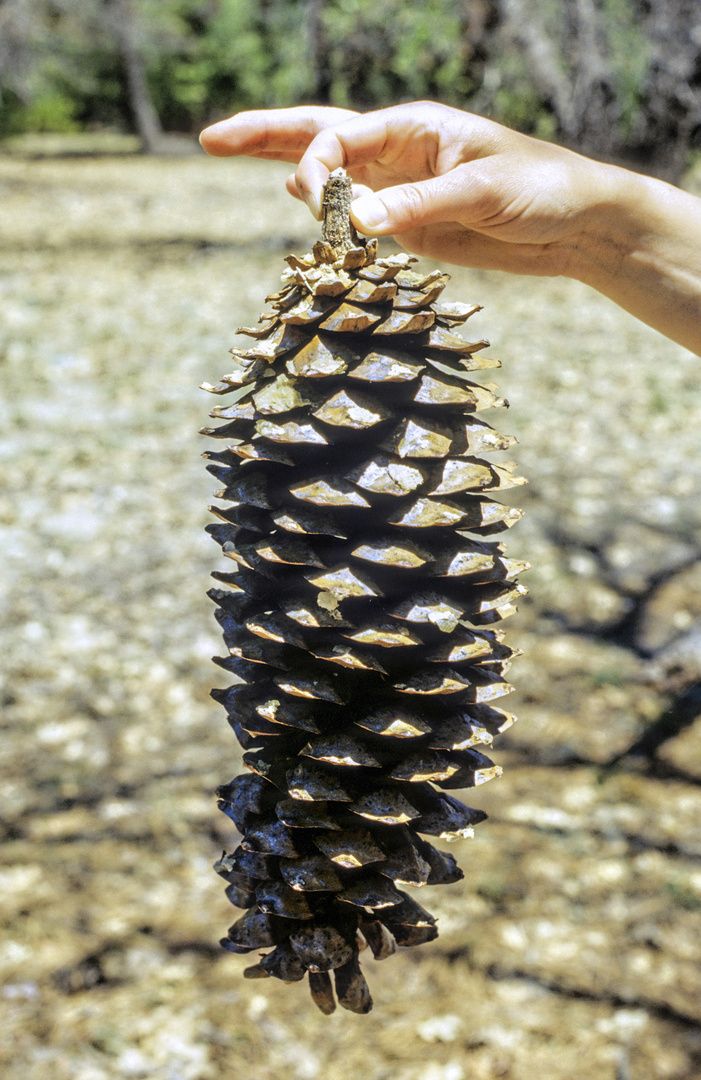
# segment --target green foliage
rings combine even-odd
[[[428,0],[420,6],[400,0],[143,0],[132,5],[139,53],[145,65],[154,102],[166,128],[196,128],[212,116],[246,108],[287,106],[318,97],[343,106],[375,106],[401,100],[429,97],[461,105],[478,86],[465,63],[462,0]],[[117,37],[104,0],[35,0],[34,44],[24,66],[32,71],[23,88],[26,122],[48,123],[48,105],[33,111],[35,102],[64,98],[63,124],[101,122],[119,112],[123,124],[130,121]],[[0,89],[13,87],[0,65]]]
[[[149,76],[155,100],[166,126],[197,128],[213,115],[244,109],[291,105],[301,100],[312,88],[305,37],[307,4],[293,2],[261,4],[252,0],[219,0],[206,20],[195,20],[197,4],[182,4],[180,8],[189,7],[190,30],[182,35],[177,49],[156,58],[150,67]]]
[[[603,24],[611,69],[616,81],[621,130],[624,135],[628,136],[633,134],[644,96],[644,88],[651,57],[651,44],[641,28],[637,10],[633,0],[602,0]]]
[[[406,4],[403,0],[338,0],[325,6],[323,21],[329,44],[329,57],[332,76],[331,101],[341,106],[386,104],[400,99],[420,99],[429,97],[453,104],[462,104],[476,87],[466,68],[462,19],[463,5],[455,0],[428,0],[420,6]]]
[[[693,889],[686,882],[679,879],[675,879],[666,883],[666,891],[672,899],[678,906],[690,911],[697,911],[701,910],[701,897],[698,892]]]
[[[556,132],[556,121],[551,112],[546,109],[542,95],[534,83],[519,54],[509,51],[502,56],[498,68],[498,81],[494,87],[484,111],[489,117],[516,129],[546,139],[554,139]]]
[[[9,111],[5,119],[5,132],[14,134],[27,132],[50,133],[71,133],[81,130],[81,126],[76,117],[79,105],[75,99],[57,92],[47,93],[37,97],[25,106],[15,103],[15,107]]]

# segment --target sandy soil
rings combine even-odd
[[[193,157],[153,160],[130,156],[83,159],[1,157],[0,500],[3,761],[0,806],[5,841],[0,854],[0,1065],[7,1080],[150,1078],[157,1080],[535,1080],[684,1080],[701,1077],[701,723],[695,723],[701,667],[701,384],[697,360],[575,283],[456,271],[450,294],[485,305],[474,324],[505,363],[499,382],[513,409],[498,426],[519,436],[518,461],[532,483],[516,500],[529,514],[509,539],[509,554],[531,560],[530,598],[506,628],[525,653],[512,670],[519,692],[508,703],[521,718],[496,755],[506,774],[478,794],[491,819],[455,851],[467,878],[430,896],[441,930],[437,942],[366,967],[376,1004],[369,1017],[318,1014],[301,987],[241,980],[242,962],[216,945],[233,914],[211,865],[234,834],[215,807],[212,790],[239,771],[239,754],[221,711],[207,695],[222,675],[208,660],[220,647],[205,590],[218,552],[203,532],[211,490],[197,433],[211,404],[197,386],[224,373],[237,326],[256,319],[266,293],[277,288],[284,253],[309,249],[316,227],[283,193],[284,168]],[[626,752],[647,734],[648,755]]]

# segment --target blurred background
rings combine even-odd
[[[528,514],[506,538],[509,555],[530,560],[529,596],[504,630],[524,654],[513,664],[511,709],[521,718],[494,750],[505,776],[467,797],[490,813],[473,840],[452,846],[466,879],[420,898],[439,918],[439,940],[381,963],[363,962],[377,1004],[369,1017],[318,1014],[302,987],[242,980],[243,962],[216,944],[235,917],[211,864],[236,843],[233,827],[215,808],[214,789],[240,771],[239,749],[208,689],[226,684],[210,658],[222,649],[205,590],[221,559],[204,530],[213,485],[200,458],[211,399],[197,385],[225,374],[237,327],[254,322],[281,278],[284,254],[310,250],[318,225],[284,192],[284,165],[207,159],[196,146],[200,127],[236,110],[314,101],[364,109],[427,97],[463,107],[590,154],[644,170],[701,193],[701,12],[694,0],[328,0],[0,0],[0,688],[2,735],[0,798],[0,1067],[7,1080],[239,1080],[493,1080],[698,1080],[701,1074],[701,398],[700,361],[576,282],[455,269],[448,297],[484,305],[470,324],[504,362],[497,379],[512,408],[487,419],[520,439],[514,455],[531,483],[513,498]]]
[[[0,137],[25,132],[74,133],[109,130],[138,133],[143,150],[164,150],[164,133],[197,133],[207,122],[241,109],[290,106],[311,101],[361,110],[424,97],[465,108],[534,134],[567,143],[586,153],[639,163],[644,168],[678,182],[701,143],[701,27],[696,0],[429,0],[415,5],[396,0],[97,0],[2,0],[0,7]]]

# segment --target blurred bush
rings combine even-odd
[[[73,97],[55,91],[39,95],[24,105],[15,97],[14,101],[10,100],[4,128],[14,133],[31,132],[44,133],[48,132],[63,133],[73,133],[81,130],[81,126],[76,117],[79,105]]]

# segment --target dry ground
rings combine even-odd
[[[477,793],[491,818],[457,853],[467,878],[431,896],[442,934],[434,944],[367,967],[376,1005],[370,1016],[320,1016],[301,987],[241,980],[242,962],[216,945],[233,913],[210,866],[233,834],[214,807],[213,788],[239,771],[234,739],[207,690],[222,677],[208,660],[220,647],[205,592],[217,552],[203,531],[211,485],[198,454],[209,401],[196,387],[225,373],[236,326],[256,318],[266,292],[276,289],[285,252],[307,250],[316,230],[304,211],[284,195],[278,166],[212,161],[203,157],[56,159],[1,157],[0,498],[3,723],[0,983],[0,1067],[6,1080],[317,1080],[664,1080],[701,1078],[701,721],[697,725],[701,602],[701,394],[698,361],[575,283],[456,271],[451,295],[484,304],[474,323],[505,362],[500,383],[513,408],[498,426],[519,436],[518,461],[532,481],[521,502],[530,513],[509,539],[509,553],[531,559],[531,597],[508,630],[525,652],[513,669],[520,724],[501,743],[505,777]],[[647,756],[625,754],[666,712],[668,739],[650,739]]]

